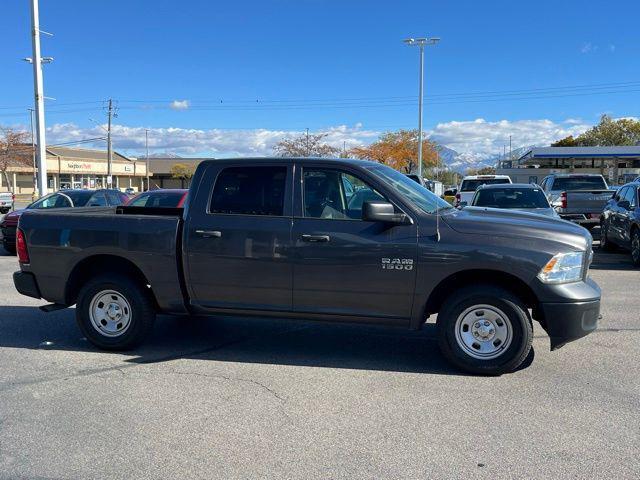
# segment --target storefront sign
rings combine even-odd
[[[93,169],[93,165],[91,163],[83,162],[76,162],[69,161],[65,162],[66,166],[66,170],[67,169],[75,171],[90,171]]]

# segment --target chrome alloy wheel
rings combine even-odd
[[[97,293],[91,301],[89,311],[90,320],[93,327],[101,334],[108,337],[117,337],[123,334],[130,326],[132,313],[130,304],[127,300],[121,293],[111,290],[105,290]]]
[[[474,358],[484,360],[490,360],[498,357],[504,353],[511,343],[513,335],[512,326],[507,315],[495,306],[487,305],[475,305],[466,309],[458,316],[455,326],[455,335],[458,346],[468,355]]]

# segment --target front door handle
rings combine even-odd
[[[303,234],[301,237],[302,241],[309,242],[314,242],[318,243],[323,242],[329,242],[331,238],[327,235],[317,235]]]
[[[205,238],[220,238],[223,234],[219,231],[205,230],[196,230],[195,233]]]

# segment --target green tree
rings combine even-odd
[[[578,146],[577,140],[571,135],[569,135],[569,136],[557,141],[557,142],[551,144],[552,147],[571,147]]]
[[[556,142],[551,146],[626,146],[640,144],[640,121],[625,118],[616,120],[607,115],[603,115],[598,125],[593,127],[574,139],[572,136],[567,137]]]
[[[190,185],[190,181],[194,174],[194,170],[189,166],[185,164],[181,163],[176,163],[171,166],[170,171],[172,178],[180,179],[183,189],[185,184]]]

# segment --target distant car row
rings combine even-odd
[[[111,189],[83,190],[63,190],[49,194],[34,202],[23,209],[17,210],[7,214],[0,223],[0,230],[2,234],[2,243],[5,250],[11,253],[16,253],[16,231],[20,217],[25,210],[58,208],[103,207],[126,205],[142,207],[182,207],[186,198],[188,190],[179,189],[173,190],[154,190],[142,193],[132,198],[119,190]]]
[[[633,264],[640,267],[640,177],[622,187],[610,189],[602,175],[588,174],[553,174],[544,178],[541,185],[531,184],[512,184],[510,177],[495,175],[473,176],[465,177],[457,191],[450,189],[445,191],[443,198],[459,207],[477,207],[518,210],[552,217],[556,217],[576,223],[588,229],[600,225],[601,248],[610,251],[619,248],[630,250]]]

